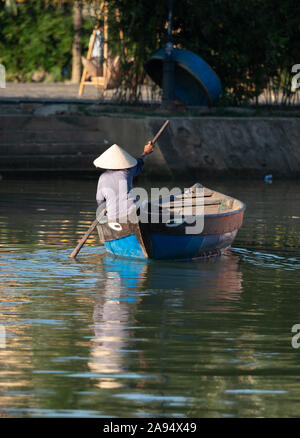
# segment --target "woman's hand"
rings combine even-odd
[[[154,146],[150,140],[144,147],[144,151],[142,155],[145,156],[151,154],[154,150]]]

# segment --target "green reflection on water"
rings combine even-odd
[[[6,349],[0,349],[0,411],[7,416],[171,416],[204,417],[227,416],[298,416],[299,382],[299,351],[291,348],[291,327],[300,321],[298,312],[299,298],[299,232],[300,228],[299,183],[279,183],[268,185],[261,183],[211,182],[206,185],[246,201],[247,209],[244,224],[234,244],[235,249],[218,258],[204,262],[147,262],[116,259],[105,254],[95,234],[76,262],[68,258],[68,254],[94,217],[95,182],[66,181],[62,182],[46,181],[2,181],[0,187],[0,287],[0,324],[5,325],[7,336]]]

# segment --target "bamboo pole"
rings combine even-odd
[[[81,67],[81,37],[80,32],[81,34],[82,18],[82,5],[80,0],[75,0],[73,7],[73,34],[72,57],[72,83],[80,83]]]
[[[104,87],[104,94],[105,96],[105,91],[107,86],[108,76],[107,62],[108,56],[108,8],[107,3],[105,0],[103,3],[104,12],[103,10],[104,16],[104,41],[103,62],[103,67]]]

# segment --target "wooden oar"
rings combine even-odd
[[[76,257],[80,250],[87,240],[96,227],[99,222],[106,212],[106,210],[104,210],[100,216],[96,219],[93,222],[87,231],[81,239],[75,248],[72,252],[69,257],[72,258],[76,258]],[[166,120],[166,121],[162,126],[151,142],[153,145],[155,144],[162,133],[168,125],[170,120]]]
[[[151,142],[154,145],[155,144],[162,133],[168,125],[169,124],[169,120],[166,120],[165,122],[155,136]]]
[[[101,219],[104,215],[105,215],[106,211],[105,209],[100,216],[96,219],[93,222],[87,231],[78,243],[74,250],[72,252],[69,257],[72,258],[76,258],[77,255],[80,250],[85,243],[86,241],[94,230]]]

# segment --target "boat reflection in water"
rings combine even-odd
[[[91,359],[88,364],[90,368],[93,372],[104,375],[99,380],[97,385],[101,388],[116,388],[122,385],[114,379],[114,375],[118,375],[123,372],[123,361],[124,351],[128,337],[128,328],[133,317],[137,304],[140,299],[138,291],[139,286],[142,282],[147,267],[147,263],[121,260],[123,261],[116,260],[112,257],[106,256],[101,262],[99,266],[105,277],[105,283],[96,299],[93,315],[95,336],[94,343],[91,354]]]
[[[171,313],[176,308],[177,318],[190,313],[192,319],[195,311],[201,311],[210,309],[227,312],[231,310],[233,303],[239,300],[242,289],[242,274],[238,268],[238,258],[229,251],[221,257],[199,262],[146,262],[138,260],[115,258],[109,255],[105,256],[98,265],[101,276],[101,289],[96,297],[93,315],[95,336],[90,357],[88,364],[91,371],[96,374],[97,386],[101,388],[117,388],[122,386],[122,380],[129,378],[139,378],[139,387],[143,386],[143,378],[147,377],[145,373],[144,349],[150,329],[165,331],[167,323],[165,317],[166,311]],[[133,374],[128,372],[128,355],[137,354],[138,362],[133,368],[139,372]],[[137,329],[142,333],[147,333],[146,338],[141,334],[141,342],[137,343]]]

